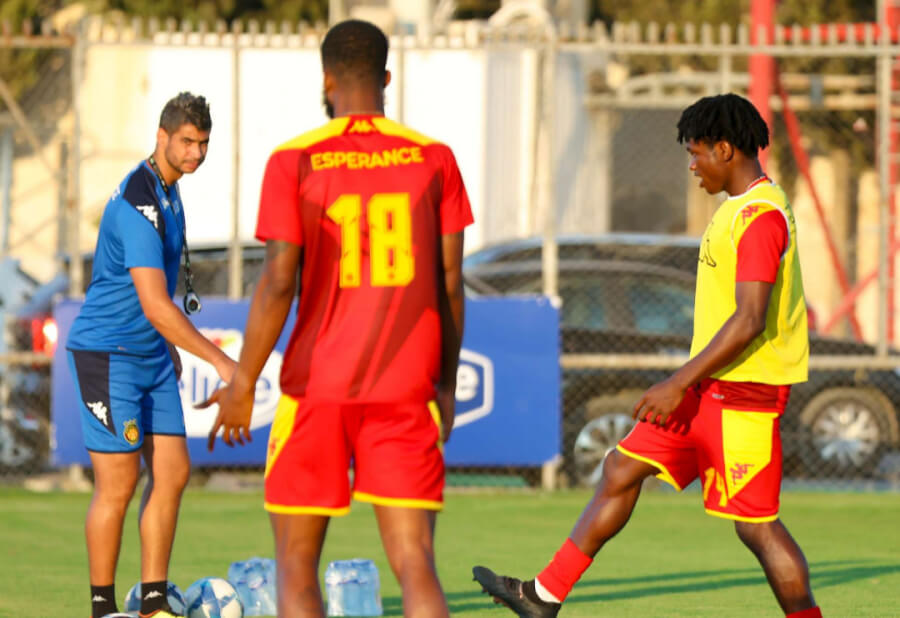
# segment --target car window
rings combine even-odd
[[[693,311],[694,289],[691,280],[662,278],[659,274],[626,272],[610,270],[601,272],[579,271],[561,272],[558,284],[563,303],[560,318],[562,327],[597,330],[633,331],[651,334],[669,334],[690,336],[693,329]],[[542,294],[542,281],[536,272],[530,271],[482,277],[484,282],[505,294]]]
[[[688,286],[659,279],[628,277],[623,281],[627,294],[628,301],[637,331],[649,333],[691,335],[693,327],[693,310],[694,292]]]
[[[558,283],[560,296],[563,300],[560,319],[562,327],[592,329],[607,329],[611,326],[608,322],[604,306],[610,293],[606,275],[578,274],[577,275],[563,274]],[[512,275],[482,277],[484,282],[505,294],[541,294],[543,290],[543,282],[536,273],[529,272]]]
[[[586,277],[575,279],[565,277],[559,283],[559,291],[563,301],[560,319],[563,327],[597,330],[609,329],[610,325],[606,314],[604,294],[608,294],[608,289],[602,277]]]

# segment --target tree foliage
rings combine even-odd
[[[36,67],[40,66],[48,52],[37,49],[0,49],[0,79],[4,80],[10,88],[14,97],[18,99],[36,80],[38,76]],[[9,25],[14,32],[21,31],[23,22],[29,21],[32,26],[38,26],[40,21],[48,17],[61,7],[62,2],[51,0],[3,0],[0,4],[0,20]],[[0,102],[0,109],[5,109],[5,105]]]
[[[315,22],[327,20],[328,0],[196,0],[187,2],[180,0],[104,0],[106,10],[118,10],[128,15],[139,16],[171,17],[182,19],[212,21],[222,18],[228,22],[238,19],[282,20]]]

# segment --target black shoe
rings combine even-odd
[[[528,583],[515,578],[498,575],[486,567],[474,566],[473,571],[474,580],[480,584],[484,592],[491,595],[496,601],[506,605],[521,618],[556,618],[562,604],[545,602],[537,598],[532,586],[528,595],[525,588]]]

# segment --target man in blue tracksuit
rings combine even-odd
[[[72,327],[67,343],[69,365],[75,380],[85,444],[91,458],[95,476],[95,488],[85,525],[89,564],[93,618],[116,611],[114,580],[125,514],[138,480],[142,455],[149,474],[140,509],[141,563],[141,617],[165,618],[176,615],[166,601],[167,572],[181,496],[191,471],[177,381],[180,365],[175,345],[211,363],[225,382],[230,380],[236,363],[202,335],[172,301],[185,242],[185,219],[177,182],[183,174],[194,172],[205,158],[212,124],[206,99],[184,92],[169,101],[162,110],[154,153],[131,170],[111,196],[101,220],[93,265],[92,279],[81,310]]]

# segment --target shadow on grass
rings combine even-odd
[[[701,592],[767,584],[761,568],[749,568],[671,573],[637,577],[585,581],[579,584],[575,593],[567,599],[567,603],[578,603],[616,600],[690,592]],[[883,575],[900,573],[900,563],[886,563],[861,560],[819,562],[810,564],[812,591]],[[589,587],[635,586],[622,590],[614,590],[592,594],[578,593]],[[654,584],[651,586],[643,586],[639,584]]]
[[[737,569],[684,571],[627,577],[581,580],[572,595],[566,600],[566,604],[590,603],[691,592],[700,592],[766,584],[765,577],[760,567],[749,567]],[[815,562],[810,565],[813,590],[854,582],[878,576],[900,573],[900,563],[887,563],[863,560]],[[477,583],[472,582],[472,591],[446,593],[451,613],[493,607],[493,600],[483,595]],[[399,596],[385,600],[385,615],[402,615],[402,606]],[[590,588],[610,588],[601,592],[592,592]],[[389,607],[396,610],[396,614],[388,613]]]

